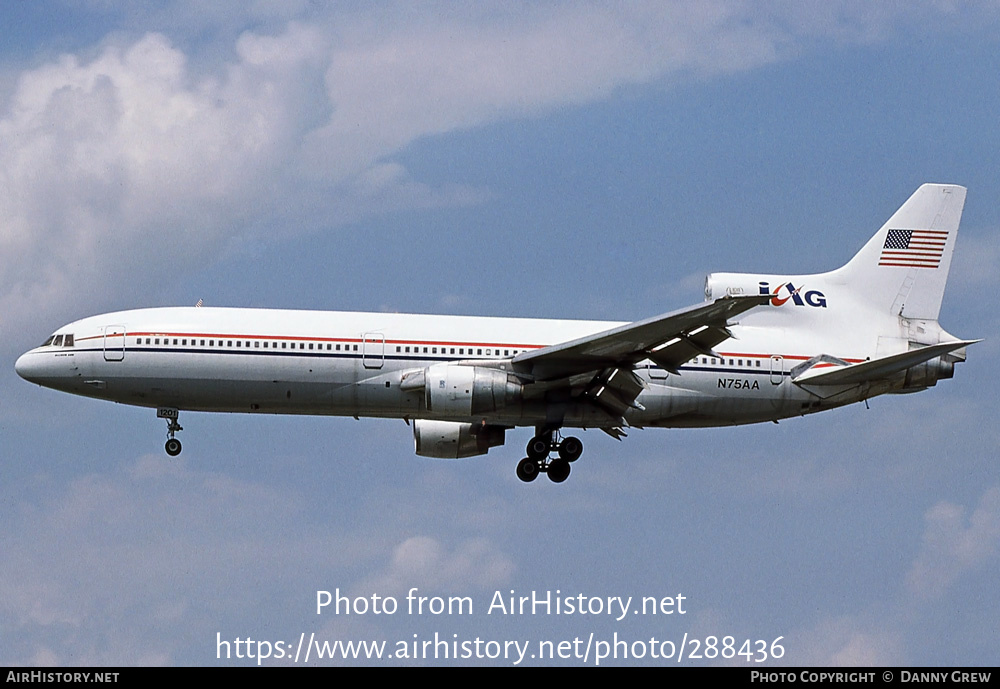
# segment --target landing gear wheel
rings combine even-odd
[[[569,462],[561,459],[551,461],[547,469],[547,473],[550,480],[555,483],[560,483],[565,481],[569,476],[571,469]]]
[[[182,449],[181,442],[175,438],[175,434],[183,429],[178,422],[179,413],[176,408],[165,407],[157,408],[157,417],[165,419],[167,426],[167,440],[165,444],[165,450],[168,455],[172,457],[179,455]]]
[[[524,482],[530,482],[537,478],[539,471],[539,466],[537,461],[529,457],[525,457],[517,464],[516,473],[518,478]]]
[[[526,451],[528,458],[535,460],[544,460],[548,455],[551,448],[551,444],[549,439],[541,436],[534,436],[529,442],[527,446]]]
[[[558,449],[559,457],[567,462],[574,462],[582,455],[583,449],[583,443],[577,437],[566,437],[561,442]]]

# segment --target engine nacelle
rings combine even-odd
[[[954,361],[946,360],[947,357],[938,357],[911,367],[907,369],[902,392],[910,392],[922,390],[935,385],[938,380],[949,379],[954,376]]]
[[[754,296],[771,296],[770,304],[777,307],[786,304],[797,307],[809,307],[817,309],[826,309],[828,304],[827,295],[819,287],[816,276],[771,276],[760,274],[722,273],[714,273],[706,275],[705,286],[705,301],[712,301],[724,297]]]
[[[482,425],[433,420],[414,420],[413,429],[416,455],[444,459],[457,459],[486,454],[491,447],[503,445],[505,441],[505,428],[500,426]]]
[[[425,401],[427,409],[436,414],[460,416],[470,416],[498,411],[521,398],[522,386],[504,371],[495,369],[442,363],[428,367],[425,372]]]

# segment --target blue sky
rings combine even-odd
[[[65,2],[61,14],[20,2],[2,10],[11,34],[0,61],[0,361],[0,664],[215,664],[215,636],[282,640],[314,632],[322,638],[405,640],[434,634],[520,639],[723,637],[783,640],[788,664],[996,664],[1000,511],[994,393],[986,365],[997,352],[998,229],[995,115],[1000,109],[996,3],[942,3],[871,7],[868,3],[534,4],[345,4],[331,8],[303,3],[107,3]],[[162,455],[163,423],[152,412],[70,397],[29,385],[13,374],[13,360],[68,320],[122,308],[176,303],[629,320],[700,301],[704,274],[714,270],[808,273],[841,266],[922,182],[958,183],[970,188],[941,323],[958,337],[982,337],[954,378],[918,395],[891,397],[777,425],[711,430],[635,431],[624,443],[587,431],[585,454],[565,484],[521,484],[513,474],[529,431],[514,432],[486,457],[452,463],[415,458],[409,428],[394,421],[186,414],[181,458]],[[500,618],[483,614],[495,590],[609,596],[687,596],[684,618]],[[478,604],[472,618],[315,615],[316,589],[402,597],[412,585],[432,595],[468,595]]]

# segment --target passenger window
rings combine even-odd
[[[353,348],[354,351],[358,351],[358,345],[354,345]]]
[[[336,351],[340,351],[341,349],[341,344],[338,343],[336,346]]]
[[[435,354],[437,354],[437,347],[433,347],[432,349],[432,353]]]

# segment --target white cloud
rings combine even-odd
[[[788,660],[796,665],[805,666],[862,667],[895,666],[906,663],[902,639],[892,622],[884,621],[869,623],[855,617],[843,617],[824,619],[811,629],[802,631],[787,639],[786,644],[793,650]]]
[[[44,497],[20,494],[17,506],[4,508],[5,532],[0,535],[0,622],[6,634],[0,662],[14,664],[167,664],[190,636],[216,630],[225,618],[233,596],[245,595],[232,587],[253,588],[259,577],[286,592],[304,572],[332,572],[350,562],[371,557],[377,546],[367,546],[365,536],[345,536],[302,521],[300,496],[288,490],[218,474],[189,470],[182,461],[166,462],[160,457],[145,457],[106,473],[85,475],[60,485],[46,478],[40,486]],[[309,607],[308,596],[301,595],[303,610]]]
[[[907,589],[925,599],[941,596],[964,575],[981,568],[1000,554],[1000,487],[994,486],[985,492],[971,515],[966,520],[966,508],[946,501],[939,502],[929,509],[925,516],[926,527],[924,532],[922,548],[907,577]]]
[[[405,540],[396,547],[386,571],[359,586],[362,595],[376,592],[381,595],[395,595],[404,594],[414,587],[429,591],[428,595],[434,595],[444,592],[456,592],[466,596],[470,588],[486,589],[506,584],[514,573],[515,566],[511,558],[499,550],[487,540],[479,538],[465,540],[450,549],[434,538],[423,536],[415,536]]]
[[[0,122],[0,138],[12,143],[0,150],[0,168],[5,192],[0,199],[0,251],[7,259],[0,266],[0,325],[91,289],[133,278],[148,268],[157,275],[179,261],[183,264],[212,249],[237,225],[248,220],[259,207],[253,198],[266,187],[265,178],[281,168],[297,123],[295,71],[287,57],[264,66],[247,62],[232,68],[222,80],[191,76],[184,55],[160,35],[150,34],[127,46],[109,46],[89,62],[70,56],[22,75],[8,111]],[[290,28],[284,39],[297,45],[300,58],[307,50],[311,34]]]
[[[793,4],[762,12],[757,5],[734,3],[518,6],[394,5],[384,9],[284,7],[263,2],[234,15],[247,24],[299,18],[278,30],[243,31],[232,46],[200,47],[195,66],[178,44],[159,33],[111,40],[89,58],[70,54],[21,74],[0,118],[0,181],[5,191],[0,201],[0,327],[6,331],[39,313],[76,310],[84,303],[109,301],[99,296],[107,287],[155,280],[206,266],[221,248],[264,228],[275,237],[337,224],[394,209],[478,203],[485,195],[456,183],[432,189],[389,158],[417,139],[506,119],[536,116],[555,108],[609,98],[622,86],[751,69],[796,52],[818,35],[842,41],[871,40],[872,25],[890,27],[908,13],[877,12],[849,2],[816,17]],[[206,27],[223,18],[180,1],[157,13],[157,22],[180,34],[183,26]],[[219,41],[231,41],[232,27],[216,34]],[[142,24],[138,14],[125,24]]]

